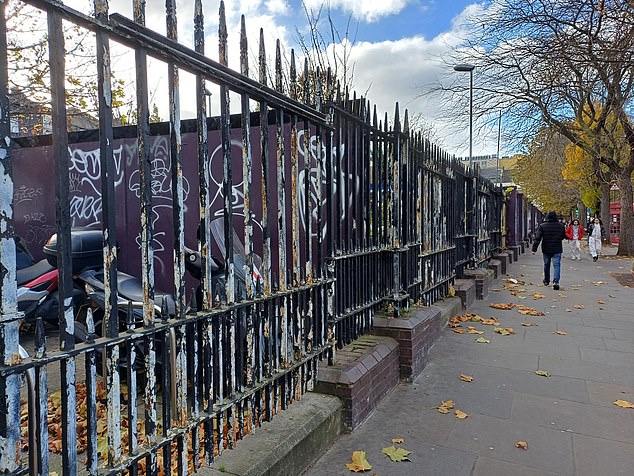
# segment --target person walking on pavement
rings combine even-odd
[[[566,232],[566,238],[570,240],[571,258],[573,260],[581,260],[580,241],[583,237],[583,227],[580,225],[579,220],[575,219],[572,224],[567,227]]]
[[[598,217],[595,217],[592,223],[589,224],[588,229],[588,242],[590,253],[592,257],[593,261],[597,261],[600,254],[602,250],[602,241],[606,239],[606,232],[604,227],[601,221]]]
[[[559,290],[561,256],[563,252],[563,240],[566,236],[566,230],[563,224],[559,222],[555,211],[551,211],[547,213],[544,222],[540,224],[535,235],[535,239],[532,246],[532,253],[535,254],[541,241],[541,243],[544,265],[544,277],[543,282],[546,287],[550,284],[550,279],[551,263],[552,261],[554,271],[553,278],[553,290]]]

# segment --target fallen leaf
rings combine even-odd
[[[471,376],[464,374],[461,373],[459,377],[460,379],[461,380],[467,382],[472,382],[474,378]]]
[[[577,309],[584,309],[585,307],[584,305],[578,304],[574,306]]]
[[[560,292],[559,297],[564,298],[565,298],[569,297],[565,294],[561,293]]]
[[[454,297],[455,295],[455,288],[450,284],[448,292],[448,296],[450,297]]]
[[[369,463],[366,458],[366,451],[354,451],[352,454],[352,462],[345,465],[350,471],[355,472],[361,472],[370,470],[372,467]]]
[[[494,330],[494,332],[502,335],[508,335],[515,334],[515,333],[514,329],[510,328],[506,328],[496,327]]]
[[[532,308],[522,308],[517,310],[520,314],[532,316],[542,316],[546,315],[542,312]]]
[[[623,408],[630,408],[634,409],[634,404],[628,401],[622,400],[615,400],[617,401],[613,402],[616,406]]]
[[[572,309],[568,308],[566,308],[565,311],[568,312],[572,312]]]
[[[489,307],[497,309],[505,310],[509,310],[514,308],[516,305],[512,303],[505,304],[503,303],[492,303],[494,304],[489,304]]]
[[[402,438],[393,438],[392,441],[393,444],[400,444],[404,443],[404,439]]]
[[[607,282],[601,281],[595,281],[597,282],[592,282],[592,284],[596,286],[601,285],[608,284]]]
[[[490,340],[483,337],[481,337],[474,340],[477,343],[489,344],[490,342]]]
[[[546,296],[538,292],[535,292],[530,295],[535,299],[541,299],[545,297]]]
[[[528,446],[527,442],[523,441],[520,440],[515,443],[515,447],[518,448],[525,450],[529,449],[528,448]]]
[[[618,296],[610,294],[609,293],[609,297],[611,298],[615,298]]]
[[[598,300],[597,303],[600,304],[606,304],[606,302],[602,300]]]
[[[539,371],[535,371],[535,373],[536,375],[545,377],[550,378],[551,376],[551,374],[549,372],[545,371],[537,370]]]
[[[564,331],[562,330],[558,330],[552,333],[559,335],[563,336],[568,334]]]
[[[387,456],[394,462],[398,462],[409,461],[408,455],[413,452],[406,450],[403,448],[397,448],[393,446],[387,447],[382,449],[382,452]]]
[[[474,334],[478,335],[486,333],[483,331],[481,331],[472,327],[470,328],[468,328],[467,333],[470,334]]]
[[[465,332],[465,329],[461,328],[452,328],[451,331],[455,333],[462,334]]]
[[[487,319],[482,318],[480,322],[484,325],[498,326],[501,324],[500,323],[496,318],[492,317]]]
[[[445,414],[449,413],[449,410],[453,408],[454,404],[453,400],[449,400],[447,401],[442,401],[441,405],[437,408],[440,413]]]
[[[530,327],[539,326],[536,323],[528,322],[522,322],[521,325],[525,327]]]
[[[456,409],[455,412],[456,418],[459,419],[465,419],[470,416],[469,415],[469,414],[462,411],[458,409]]]

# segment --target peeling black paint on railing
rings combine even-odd
[[[4,365],[0,367],[0,389],[4,398],[0,414],[0,471],[46,473],[51,470],[47,424],[50,369],[61,363],[64,439],[63,474],[136,474],[174,471],[183,474],[238,444],[245,435],[280,413],[314,385],[318,360],[336,361],[336,351],[371,329],[373,317],[379,311],[395,317],[416,302],[428,305],[447,295],[450,286],[463,269],[485,263],[502,245],[502,192],[411,129],[408,112],[396,105],[393,117],[380,116],[368,99],[337,83],[331,71],[311,70],[307,61],[298,70],[294,53],[290,53],[288,78],[279,41],[270,70],[262,30],[259,38],[257,79],[250,78],[245,17],[240,18],[240,72],[228,68],[229,39],[224,3],[220,3],[218,62],[205,56],[203,2],[194,1],[194,50],[176,42],[177,18],[174,0],[166,1],[166,37],[145,28],[145,1],[133,0],[133,20],[109,14],[106,0],[96,0],[94,18],[51,0],[26,0],[47,12],[51,26],[52,82],[58,210],[61,296],[69,296],[72,288],[68,209],[68,144],[64,98],[63,42],[60,18],[96,33],[99,98],[99,127],[103,208],[101,217],[106,303],[103,315],[93,319],[92,309],[84,313],[88,340],[75,346],[71,300],[67,299],[60,313],[60,349],[47,348],[42,322],[36,327],[36,355],[16,360],[19,345],[11,200],[0,202],[0,257],[2,268],[0,339]],[[125,210],[140,223],[140,277],[144,293],[142,319],[131,302],[119,309],[117,302],[117,211],[122,205],[115,201],[110,53],[110,40],[134,49],[137,96],[137,165],[140,179],[138,208]],[[147,72],[148,55],[162,61],[168,67],[169,129],[172,210],[169,247],[172,254],[174,309],[155,298],[153,204]],[[196,147],[191,158],[183,155],[179,74],[183,71],[196,75]],[[19,379],[28,372],[34,372],[36,408],[32,444],[21,454]],[[184,245],[195,232],[186,228],[186,213],[196,213],[196,244],[202,256],[201,289],[186,289]],[[212,209],[213,188],[210,138],[219,133],[222,167],[222,208]],[[76,383],[86,383],[87,451],[77,455]],[[9,137],[7,61],[0,59],[0,136]],[[2,196],[12,196],[11,143],[1,140]],[[195,170],[199,199],[186,212],[183,180],[187,166]],[[97,411],[102,397],[106,404],[107,452],[102,454]],[[213,283],[211,257],[224,259],[224,288]],[[224,256],[211,230],[215,219],[223,223]],[[219,100],[220,118],[210,118],[208,87]],[[240,138],[240,166],[232,155],[232,142]],[[238,98],[240,114],[231,119],[230,99]],[[0,20],[0,48],[6,49],[4,15]],[[86,359],[86,376],[76,374],[77,361]],[[244,197],[242,209],[233,203],[236,192]],[[105,397],[100,392],[99,374],[105,374]],[[144,416],[137,414],[141,397]]]

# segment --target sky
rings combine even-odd
[[[315,13],[323,5],[320,29],[328,37],[327,11],[341,36],[347,31],[350,62],[354,67],[353,88],[376,105],[380,118],[386,111],[391,119],[398,101],[401,112],[406,108],[411,116],[419,115],[428,123],[434,124],[437,141],[447,152],[460,156],[468,156],[468,115],[464,115],[464,125],[446,123],[447,109],[453,107],[432,96],[420,96],[447,74],[463,75],[468,86],[468,73],[454,73],[449,62],[448,53],[461,45],[465,36],[463,21],[467,14],[475,14],[484,7],[473,0],[304,0],[307,8]],[[298,51],[298,37],[307,33],[307,18],[300,0],[225,0],[229,33],[229,66],[239,70],[239,25],[241,14],[245,15],[253,72],[255,68],[260,27],[264,29],[267,53],[272,58],[274,54],[275,39],[279,39],[286,54],[293,48]],[[207,55],[217,60],[218,0],[203,1]],[[168,117],[166,98],[167,71],[164,65],[151,65],[150,86],[154,93],[151,99],[157,103],[162,118]],[[193,0],[177,0],[179,42],[191,47],[193,43]],[[160,32],[165,32],[164,0],[146,0],[146,25]],[[195,117],[195,104],[186,94],[194,89],[193,77],[181,75],[181,118]],[[494,133],[473,138],[474,155],[496,153],[497,137]],[[110,12],[132,16],[132,0],[110,0]],[[69,5],[85,9],[88,0],[66,0]],[[212,90],[212,108],[217,108],[218,95]],[[117,69],[117,63],[125,60],[113,59],[113,69]],[[333,48],[342,48],[340,42]],[[474,71],[474,83],[478,79]]]

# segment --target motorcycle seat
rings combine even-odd
[[[144,297],[143,287],[141,281],[135,277],[119,271],[117,272],[118,279],[118,294],[125,299],[135,302],[144,302]],[[174,299],[171,295],[159,291],[155,291],[154,302],[156,306],[161,307],[165,301],[167,308],[168,315],[174,315],[176,306]]]
[[[32,265],[25,268],[19,269],[16,272],[16,278],[18,286],[25,284],[55,269],[45,258]]]

